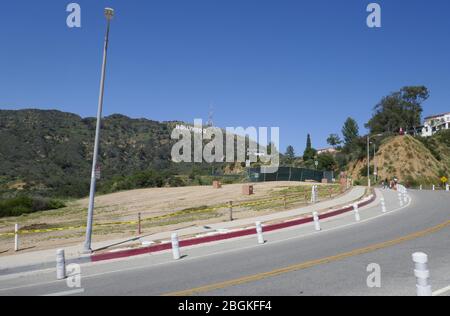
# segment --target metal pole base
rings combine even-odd
[[[82,254],[87,254],[85,255],[89,254],[92,254],[93,252],[93,250],[89,247],[87,247],[86,245],[83,247]]]

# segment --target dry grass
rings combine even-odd
[[[295,182],[254,183],[255,192],[253,196],[242,196],[242,184],[225,185],[221,190],[207,187],[157,188],[136,190],[111,194],[97,197],[95,211],[95,223],[130,221],[136,221],[138,213],[142,213],[142,218],[151,218],[174,213],[191,208],[207,207],[221,205],[233,200],[235,205],[244,202],[264,199],[285,194],[292,194],[305,193],[308,200],[311,184]],[[19,223],[22,229],[41,229],[57,227],[78,226],[85,225],[88,200],[83,199],[69,202],[67,207],[59,210],[40,212],[15,218],[5,218],[0,221],[0,233],[9,232],[13,227],[14,223]],[[167,230],[177,229],[188,226],[211,224],[228,220],[228,213],[226,208],[209,212],[204,212],[182,214],[157,221],[143,221],[143,228],[146,233],[155,233]],[[83,228],[65,231],[27,235],[22,235],[21,242],[23,247],[34,245],[30,250],[45,249],[72,245],[81,243],[83,239]],[[102,241],[121,238],[128,238],[136,235],[136,225],[94,227],[95,241]],[[272,213],[284,210],[284,203],[279,201],[263,205],[235,209],[234,218],[237,219]],[[287,208],[296,207],[306,203],[304,199],[287,202]],[[323,189],[322,197],[328,196],[329,192],[334,195],[339,194],[338,186],[333,186],[331,191]],[[6,243],[11,248],[12,237],[0,237],[1,243]]]
[[[435,179],[436,183],[440,180],[440,171],[444,167],[442,163],[436,159],[426,147],[419,141],[410,136],[398,136],[390,139],[381,146],[376,156],[376,162],[378,170],[379,179],[391,179],[395,176],[402,181],[406,181],[408,177],[415,179]],[[354,180],[361,178],[360,174],[362,169],[367,165],[367,158],[350,166],[350,174]]]

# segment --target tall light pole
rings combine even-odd
[[[369,190],[371,188],[370,171],[370,133],[367,137],[367,170],[368,186]]]
[[[93,156],[93,160],[91,178],[89,205],[87,223],[86,234],[86,238],[83,251],[86,253],[91,253],[92,249],[91,245],[92,241],[93,214],[94,212],[94,203],[96,187],[96,175],[99,147],[101,123],[104,94],[105,79],[106,73],[107,57],[109,41],[110,23],[114,15],[114,10],[110,8],[106,8],[104,12],[107,20],[107,27],[104,45],[102,69],[98,104],[97,121]]]
[[[373,142],[374,161],[374,177],[375,185],[378,181],[378,172],[377,168],[376,151],[376,144],[377,143]]]
[[[371,139],[370,133],[367,137],[367,171],[368,185],[369,189],[371,188],[370,171],[370,137]],[[371,136],[373,137],[379,137],[384,135],[382,134],[378,134],[376,135]],[[375,160],[375,157],[374,158]]]

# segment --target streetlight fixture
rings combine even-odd
[[[110,23],[114,16],[114,9],[109,8],[105,8],[104,14],[107,20],[107,27],[104,45],[102,69],[98,104],[97,121],[93,156],[93,160],[91,178],[90,193],[88,214],[86,232],[86,238],[83,251],[85,253],[92,253],[92,246],[91,248],[92,239],[93,215],[94,211],[94,203],[96,186],[97,174],[96,175],[97,167],[97,162],[98,158],[100,134],[102,113],[103,104],[104,96],[104,90],[106,73],[107,57],[109,41]]]

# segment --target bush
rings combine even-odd
[[[19,216],[24,214],[28,214],[40,211],[44,211],[57,209],[65,207],[65,204],[61,201],[58,200],[39,197],[20,196],[12,198],[3,200],[0,201],[0,218],[3,217]]]
[[[360,176],[363,177],[367,177],[368,172],[367,165],[365,165],[360,171]],[[371,165],[369,171],[371,176],[372,174],[373,176],[374,170],[374,166]]]
[[[405,185],[410,188],[416,188],[420,186],[420,184],[418,180],[414,178],[410,175],[406,177],[405,181]]]
[[[115,177],[107,182],[101,183],[99,185],[98,191],[103,194],[113,193],[113,192],[130,190],[148,188],[157,188],[169,186],[170,187],[178,187],[185,186],[186,184],[181,177],[174,172],[170,171],[160,171],[151,169],[146,171],[141,171],[128,176],[121,176]]]

